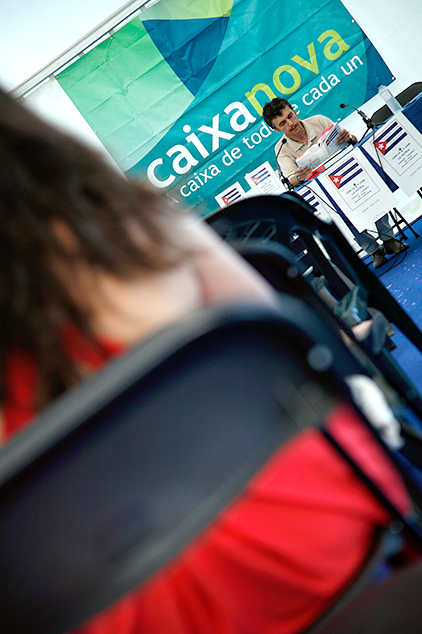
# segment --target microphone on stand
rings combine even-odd
[[[374,123],[371,119],[367,117],[363,111],[351,105],[342,103],[341,102],[340,107],[341,108],[349,107],[355,110],[361,117],[365,123],[368,129],[372,129],[376,128]]]
[[[291,190],[294,189],[294,188],[290,181],[286,178],[282,172],[282,171],[278,162],[278,158],[282,148],[287,141],[287,137],[283,137],[278,151],[276,155],[276,162],[278,170],[279,177],[280,179],[287,189]]]

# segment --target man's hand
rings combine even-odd
[[[299,168],[294,172],[294,176],[295,182],[292,181],[292,184],[296,186],[299,183],[305,182],[306,180],[306,176],[313,170],[309,167],[305,167],[303,168]]]
[[[338,136],[336,140],[336,145],[340,145],[346,143],[348,143],[353,145],[358,142],[357,141],[356,136],[352,135],[346,130],[342,128],[341,128]]]

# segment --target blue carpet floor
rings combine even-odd
[[[388,263],[374,272],[390,293],[414,321],[422,331],[422,219],[420,219],[411,226],[420,234],[418,238],[414,237],[410,230],[406,230],[406,241],[410,247],[402,254],[388,257]],[[397,347],[392,354],[396,360],[418,389],[422,392],[422,353],[415,348],[398,330],[392,338]]]

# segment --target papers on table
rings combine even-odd
[[[394,208],[397,202],[393,194],[360,149],[355,148],[343,158],[338,161],[317,177],[320,183],[356,228],[360,232],[366,229],[375,229],[375,221]]]
[[[285,191],[285,189],[280,180],[268,161],[266,161],[251,172],[245,175],[245,179],[255,193],[263,195],[274,194],[276,195]]]
[[[362,144],[363,149],[373,158],[404,193],[408,196],[412,196],[422,185],[422,135],[402,113],[397,113],[391,118],[378,130]]]
[[[298,167],[310,167],[314,169],[328,160],[332,156],[348,146],[348,142],[337,145],[336,141],[341,129],[339,125],[336,123],[330,126],[322,133],[320,138],[317,143],[313,145],[301,155],[296,160]]]
[[[349,241],[349,242],[353,243],[354,239],[354,235],[347,223],[348,220],[341,211],[337,210],[333,204],[331,203],[318,182],[314,179],[302,187],[298,192],[314,209],[315,215],[324,221],[333,221]]]

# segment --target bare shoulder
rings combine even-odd
[[[194,256],[194,265],[200,278],[206,303],[212,303],[239,298],[255,298],[273,305],[276,301],[276,294],[273,288],[228,244],[203,220],[190,218],[186,236],[196,248]]]

